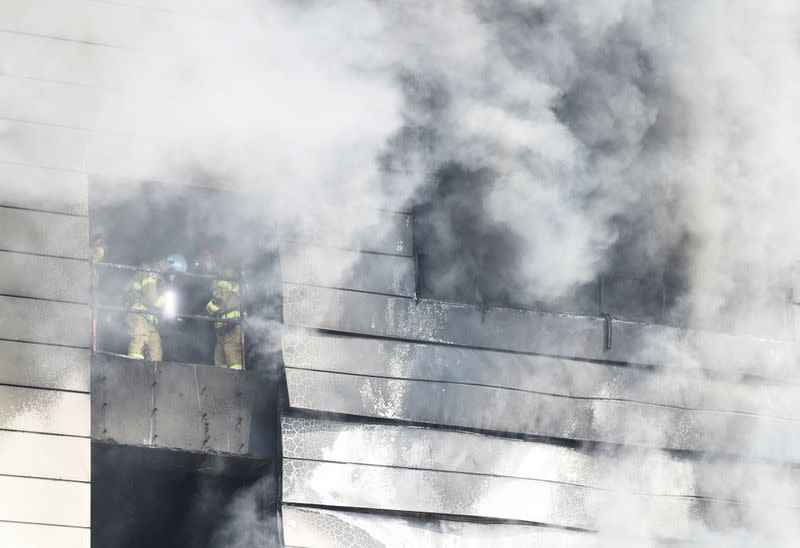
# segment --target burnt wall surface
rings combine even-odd
[[[588,316],[491,309],[341,288],[316,287],[285,283],[283,348],[289,401],[283,424],[283,525],[287,546],[334,546],[429,544],[456,537],[465,545],[479,545],[484,534],[512,546],[563,544],[569,546],[593,545],[592,531],[614,529],[627,538],[690,539],[699,525],[715,530],[748,525],[760,506],[752,497],[767,484],[794,493],[798,488],[796,441],[800,441],[796,407],[798,387],[784,381],[796,374],[796,344]],[[647,528],[610,523],[608,508],[634,508]],[[794,517],[797,501],[781,499],[781,509]]]
[[[123,357],[98,353],[92,358],[92,438],[107,443],[146,446],[184,451],[214,453],[264,458],[271,456],[275,441],[266,437],[270,430],[268,423],[274,420],[274,410],[262,406],[262,397],[271,387],[255,372],[230,370],[212,366],[129,360]]]

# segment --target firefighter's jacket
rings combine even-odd
[[[225,320],[232,320],[236,321],[240,320],[240,285],[236,282],[225,280],[215,280],[212,284],[212,300],[207,303],[206,310],[211,314]],[[237,324],[232,324],[224,322],[215,322],[214,327],[218,329],[231,327]]]
[[[90,252],[90,260],[94,262],[101,262],[105,258],[106,252],[106,248],[105,244],[100,243],[93,246]]]
[[[144,311],[148,310],[153,311],[159,310],[164,307],[166,300],[165,296],[160,294],[159,287],[159,277],[157,273],[147,271],[137,272],[130,286],[130,293],[132,301],[131,311]],[[158,320],[153,314],[140,314],[154,324],[158,324]]]

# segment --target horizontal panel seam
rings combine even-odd
[[[0,387],[6,387],[21,388],[44,391],[69,393],[76,394],[90,394],[90,389],[84,390],[51,387],[29,384],[11,383],[3,381],[0,375]],[[89,366],[87,363],[87,369]]]
[[[60,41],[79,44],[103,47],[121,51],[132,52],[137,51],[130,48],[123,46],[85,40],[81,40],[62,36],[28,32],[4,28],[0,28],[0,33],[37,38]]]
[[[424,467],[416,467],[403,465],[381,464],[331,459],[320,459],[305,457],[284,457],[283,461],[294,460],[308,462],[327,463],[384,468],[413,471],[432,472],[450,474],[460,474],[479,477],[539,482],[587,489],[601,492],[614,493],[620,492],[619,490],[558,480],[492,473],[464,471]],[[746,504],[744,501],[700,495],[639,492],[624,492],[633,496],[668,498],[686,500],[712,501],[739,504]],[[797,508],[793,506],[786,507]]]
[[[0,519],[0,523],[7,523],[27,525],[32,525],[52,527],[75,529],[90,531],[90,526],[83,526],[73,525],[59,524],[40,522],[23,521],[15,520]]]
[[[45,476],[31,475],[11,474],[0,472],[0,477],[4,477],[26,479],[40,480],[58,482],[73,484],[91,485],[91,480],[78,480],[62,478],[49,477]],[[89,460],[87,456],[87,462]]]
[[[692,412],[742,416],[756,418],[765,418],[792,423],[800,422],[800,419],[796,419],[753,414],[748,412],[684,407],[673,405],[618,398],[607,398],[596,396],[581,396],[567,395],[521,388],[497,386],[473,382],[404,377],[336,371],[328,369],[290,366],[284,368],[298,370],[378,379],[446,384],[475,387],[545,396],[566,399],[582,401],[604,401],[616,403],[622,403]]]
[[[73,213],[69,212],[57,211],[49,210],[37,208],[20,206],[11,205],[7,205],[0,202],[0,208],[44,213],[71,217],[75,217],[84,218],[88,219],[88,214]]]
[[[24,339],[11,339],[3,337],[0,337],[0,341],[15,343],[48,346],[60,348],[66,348],[80,350],[89,350],[88,346],[80,346],[45,342],[35,341]]]

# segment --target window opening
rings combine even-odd
[[[246,367],[246,326],[250,300],[248,289],[250,276],[244,274],[246,244],[242,243],[242,216],[236,213],[242,196],[235,193],[189,186],[100,180],[90,183],[90,219],[92,227],[91,276],[91,346],[93,351],[107,352],[140,359],[214,365],[237,369]],[[268,248],[262,255],[271,254]]]

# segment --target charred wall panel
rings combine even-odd
[[[666,452],[624,448],[603,452],[542,442],[402,425],[358,423],[298,418],[283,418],[283,453],[285,457],[316,461],[343,462],[376,466],[460,472],[495,477],[523,478],[579,485],[604,490],[619,490],[623,484],[629,492],[660,496],[700,497],[719,500],[732,500],[760,507],[757,493],[767,485],[791,489],[795,493],[800,492],[800,472],[795,467],[736,459],[695,459]],[[800,507],[800,494],[791,506]]]
[[[324,509],[302,508],[285,504],[282,510],[285,546],[348,548],[380,548],[393,545],[412,546],[435,546],[446,545],[457,538],[459,546],[466,548],[484,548],[489,541],[496,546],[557,546],[565,548],[596,547],[596,539],[590,534],[520,524],[476,523],[432,518],[427,520],[417,517],[400,517]]]
[[[581,441],[590,441],[646,447],[742,455],[800,463],[800,427],[797,422],[733,413],[686,410],[596,398],[583,399],[464,384],[366,377],[286,368],[290,404],[295,407],[320,411],[393,419]],[[659,429],[642,427],[635,428],[630,425],[659,425]],[[757,436],[760,443],[754,446],[750,441]]]
[[[253,422],[253,411],[257,395],[266,389],[255,373],[235,371],[209,366],[166,363],[132,360],[122,357],[98,354],[92,360],[92,406],[93,412],[92,435],[95,440],[135,445],[148,445],[190,451],[214,452],[258,456],[263,457],[261,451],[271,451],[272,445],[257,444],[259,454],[253,455],[251,448],[252,437],[264,426]]]
[[[603,524],[596,520],[600,509],[608,505],[635,505],[639,510],[638,516],[648,516],[652,534],[674,538],[685,538],[689,531],[689,522],[699,509],[691,499],[634,495],[601,491],[571,485],[507,478],[484,477],[448,472],[377,467],[331,462],[313,462],[284,459],[283,502],[354,508],[369,508],[400,512],[418,512],[432,514],[520,521],[594,530]],[[324,490],[314,486],[323,481],[329,482]]]
[[[315,285],[409,297],[414,297],[414,263],[411,257],[370,253],[364,253],[339,249],[286,244],[281,247],[281,267],[283,281],[301,284]]]
[[[90,279],[89,264],[84,260],[65,259],[20,253],[0,252],[0,271],[4,272],[0,280],[0,294],[41,299],[88,303]]]
[[[792,376],[797,373],[798,345],[790,341],[778,341],[613,320],[609,339],[609,322],[600,317],[542,313],[508,309],[482,310],[476,307],[451,303],[410,299],[316,287],[284,284],[284,319],[287,324],[365,335],[586,359],[655,365],[666,367],[716,370],[738,378],[744,373],[780,377]]]
[[[92,438],[117,443],[137,445],[148,445],[154,443],[155,429],[155,391],[156,375],[153,362],[118,359],[95,354],[92,358],[91,393],[92,419]]]
[[[672,371],[524,354],[441,345],[316,333],[295,329],[285,329],[283,339],[284,360],[287,367],[379,377],[473,384],[590,399],[600,398],[667,406],[689,410],[706,410],[748,413],[783,419],[800,419],[800,411],[796,404],[800,396],[800,387],[762,382],[741,383],[710,377],[699,371],[677,369]]]

